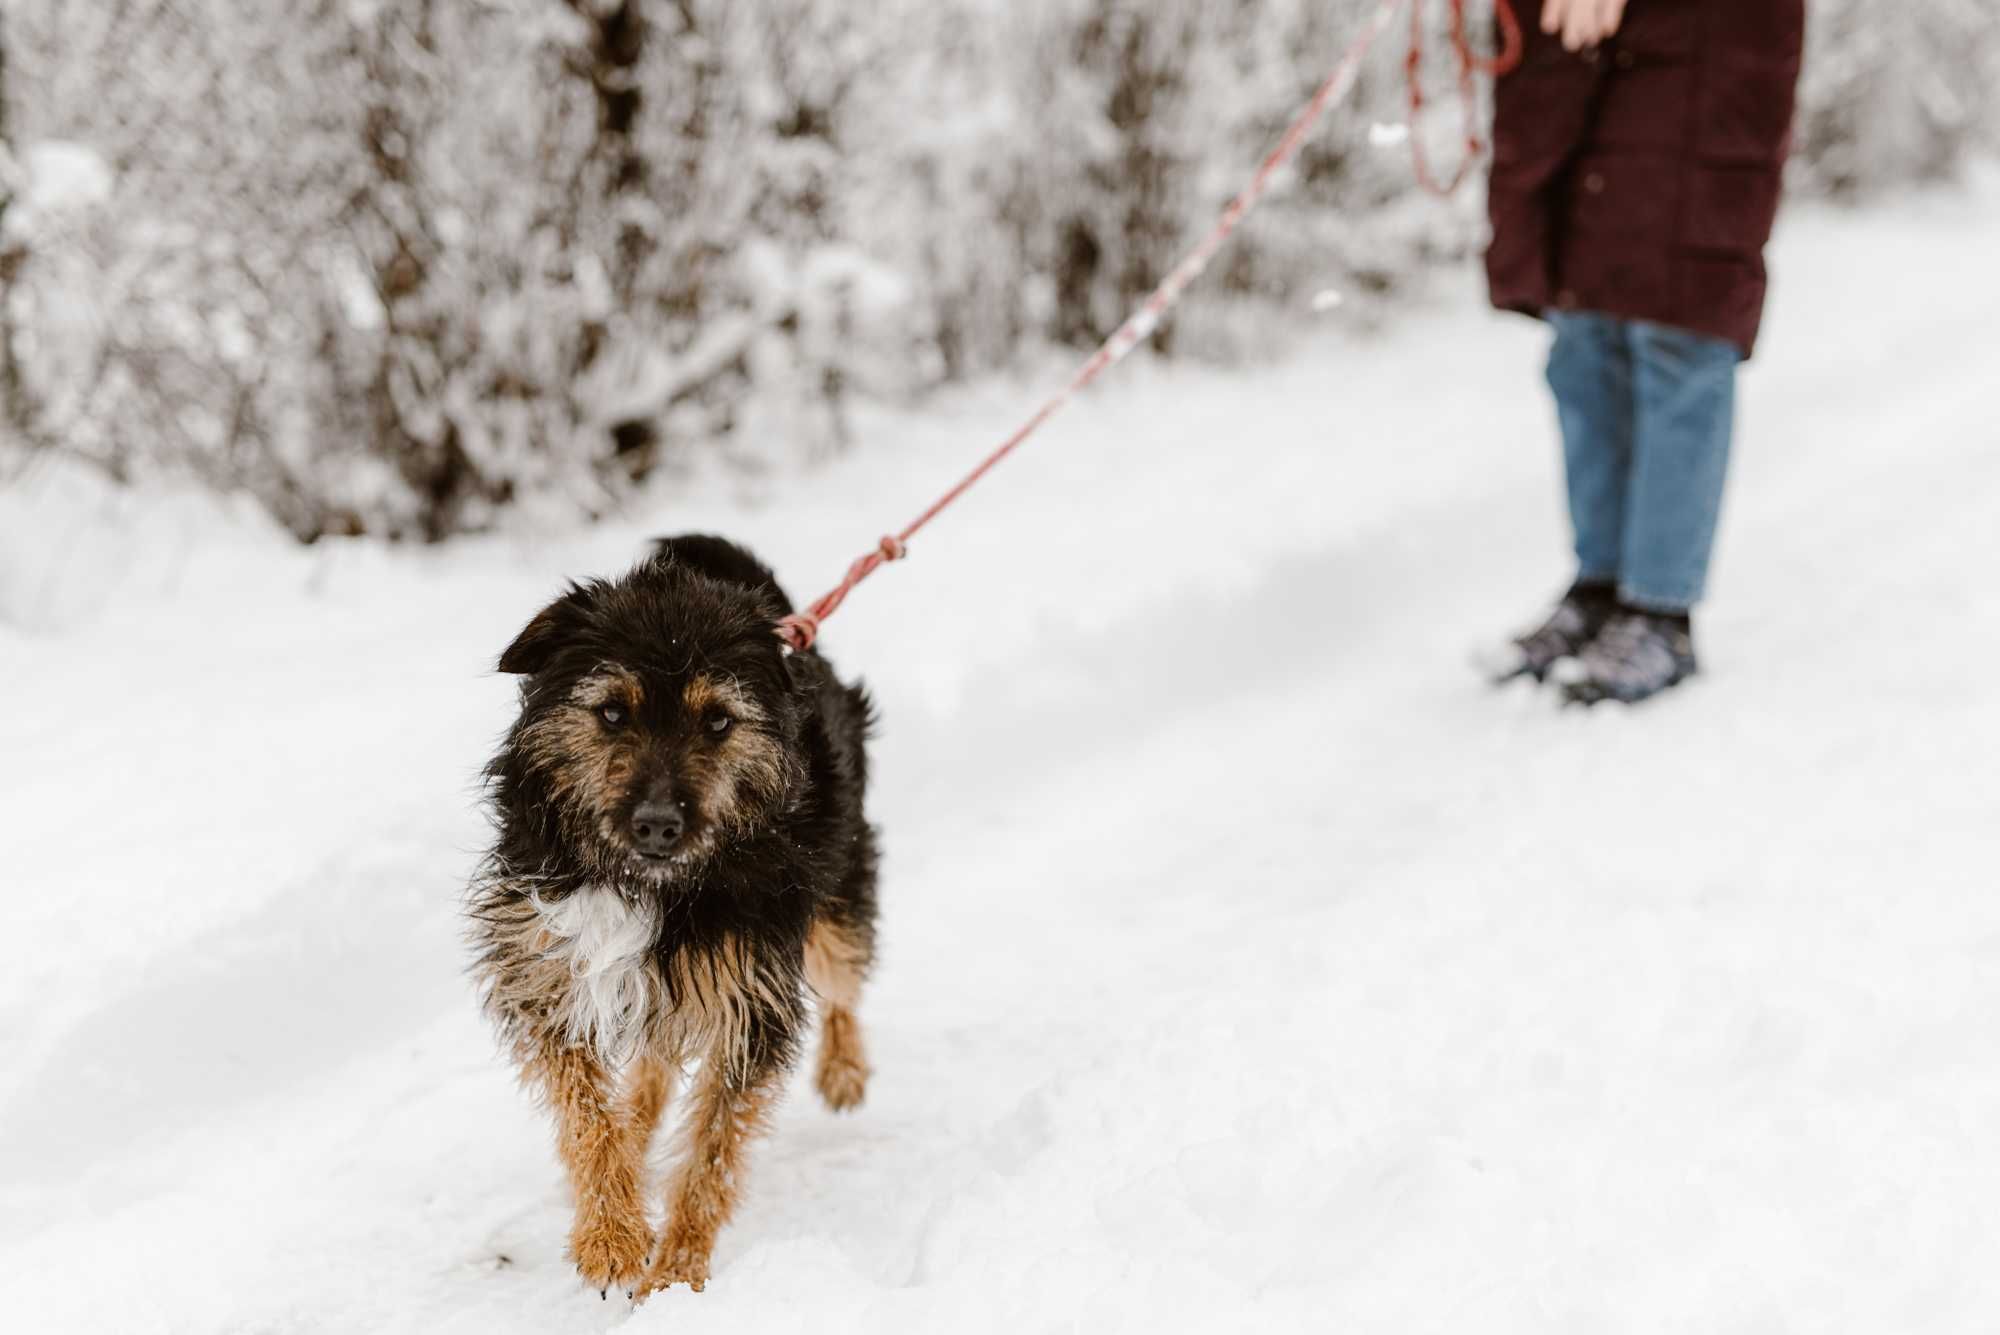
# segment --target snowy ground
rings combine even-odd
[[[1704,644],[1708,677],[1642,712],[1560,712],[1530,691],[1488,692],[1464,665],[1469,647],[1531,612],[1565,575],[1538,331],[1479,311],[1471,277],[1382,337],[1325,327],[1282,366],[1228,373],[1135,365],[1064,418],[842,612],[828,646],[884,703],[874,810],[888,837],[885,964],[863,1007],[878,1073],[865,1109],[836,1119],[795,1086],[704,1294],[668,1293],[636,1312],[585,1293],[561,1256],[567,1206],[545,1127],[498,1061],[460,972],[456,896],[483,836],[472,777],[511,707],[491,659],[563,575],[617,568],[655,528],[717,527],[752,540],[807,594],[995,437],[1031,387],[992,385],[918,416],[870,421],[868,448],[760,507],[716,483],[652,521],[541,544],[305,551],[199,506],[102,501],[53,476],[0,500],[0,864],[13,935],[0,976],[0,1323],[10,1331],[361,1332],[1252,1329],[1412,1332],[1988,1332],[2000,1326],[2000,894],[2000,607],[1993,497],[2000,494],[2000,191],[1857,215],[1797,214],[1782,232],[1768,348],[1748,376],[1739,467]]]

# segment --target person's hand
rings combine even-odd
[[[1626,0],[1542,0],[1541,27],[1546,34],[1559,35],[1567,50],[1580,51],[1598,44],[1615,34],[1621,22]]]

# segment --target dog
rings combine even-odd
[[[863,812],[872,706],[863,688],[842,683],[817,651],[791,652],[773,629],[792,606],[768,568],[744,548],[714,536],[663,538],[652,554],[619,580],[578,583],[534,616],[499,658],[499,671],[521,677],[519,714],[484,774],[497,841],[473,880],[467,908],[482,1002],[528,1087],[548,1106],[575,1201],[568,1251],[581,1277],[602,1296],[615,1285],[637,1299],[680,1282],[703,1290],[717,1233],[729,1219],[745,1176],[746,1158],[799,1054],[816,997],[821,1027],[815,1086],[836,1112],[859,1105],[870,1073],[855,1010],[875,956],[877,839]],[[648,1146],[675,1084],[685,1076],[687,1108],[657,1240],[646,1209]]]

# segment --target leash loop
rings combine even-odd
[[[1500,35],[1500,50],[1491,58],[1475,51],[1469,36],[1464,0],[1449,0],[1449,37],[1456,63],[1458,95],[1463,114],[1464,140],[1462,157],[1448,180],[1436,179],[1415,123],[1428,100],[1421,80],[1424,61],[1423,0],[1413,0],[1410,15],[1410,41],[1405,66],[1409,114],[1409,135],[1414,173],[1422,189],[1442,199],[1455,193],[1489,149],[1479,132],[1475,75],[1501,77],[1518,67],[1524,51],[1522,30],[1511,0],[1495,0],[1495,14]]]

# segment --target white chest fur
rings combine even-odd
[[[651,956],[657,929],[657,908],[650,904],[633,904],[612,890],[591,887],[554,901],[535,901],[546,934],[544,955],[567,966],[570,984],[559,1007],[558,1020],[570,1040],[590,1046],[607,1062],[622,1063],[633,1054],[643,1034],[659,988]]]

